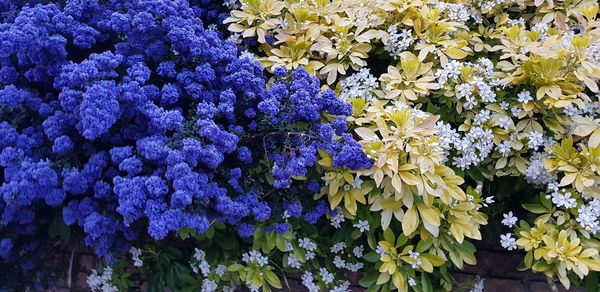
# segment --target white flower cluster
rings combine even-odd
[[[414,259],[413,263],[412,261],[411,263],[411,267],[414,269],[418,268],[421,264],[422,262],[420,258],[419,259],[420,253],[416,252],[413,252],[412,250],[408,252],[410,258]]]
[[[141,253],[141,249],[133,247],[131,247],[129,251],[132,255],[132,259],[134,262],[134,266],[137,267],[141,267],[143,266],[143,262],[140,258],[142,251]]]
[[[310,292],[318,292],[320,291],[320,287],[316,284],[314,282],[314,278],[311,272],[307,271],[301,276],[302,283],[308,290]]]
[[[321,281],[325,283],[325,284],[329,284],[333,283],[335,279],[334,275],[325,268],[323,268],[323,267],[319,269],[319,274],[321,277]]]
[[[202,281],[201,292],[212,292],[217,291],[218,287],[218,286],[216,282],[207,278]]]
[[[361,233],[367,231],[369,231],[370,227],[368,221],[364,220],[359,220],[355,225],[354,223],[353,227],[358,228]]]
[[[394,24],[387,29],[388,37],[384,42],[384,48],[390,55],[392,57],[396,59],[400,57],[401,53],[414,43],[414,39],[412,36],[412,29],[404,29],[398,32],[398,25]]]
[[[485,11],[489,11],[499,6],[506,6],[511,4],[515,2],[514,0],[474,0],[473,3],[480,7],[481,10]]]
[[[294,253],[289,253],[287,259],[287,266],[288,264],[291,268],[295,268],[297,269],[301,267],[302,265],[302,264],[299,259],[298,259]]]
[[[103,272],[101,275],[94,269],[90,271],[92,272],[87,278],[87,283],[90,288],[93,292],[114,292],[118,291],[117,287],[111,283],[112,275],[113,271],[111,267],[108,266],[103,268]]]
[[[578,210],[578,215],[576,221],[586,230],[593,234],[600,232],[600,199],[595,198],[586,204],[581,205]]]
[[[539,152],[535,152],[530,159],[530,164],[526,171],[525,177],[528,182],[533,185],[537,187],[542,187],[557,181],[557,176],[546,171],[543,163],[548,153]]]
[[[331,212],[335,214],[330,217],[330,225],[337,229],[341,228],[341,222],[342,224],[345,220],[345,216],[342,214],[341,209],[339,206]]]
[[[453,160],[452,164],[464,170],[473,165],[477,165],[480,163],[491,154],[494,147],[493,138],[493,134],[491,129],[485,129],[479,126],[474,126],[462,137],[453,141],[454,148],[457,152],[457,156]]]
[[[513,25],[520,25],[524,27],[526,26],[525,21],[523,17],[521,17],[517,19],[508,19],[507,22],[508,24]]]
[[[470,12],[468,7],[463,4],[458,4],[443,2],[437,2],[435,6],[441,11],[447,13],[447,17],[451,20],[457,21],[464,22],[468,21],[470,17]]]
[[[195,248],[195,251],[193,256],[196,262],[190,262],[190,265],[194,273],[198,273],[200,271],[204,277],[207,277],[210,273],[210,267],[209,263],[205,260],[206,254],[204,251],[197,248]]]
[[[481,101],[485,103],[492,103],[496,102],[496,97],[495,88],[501,83],[498,79],[493,77],[493,70],[494,66],[490,59],[484,58],[479,58],[476,63],[466,62],[462,62],[454,60],[445,64],[442,69],[437,70],[435,73],[437,88],[445,87],[449,80],[454,82],[453,87],[457,97],[463,101],[463,107],[468,110],[472,110]],[[462,71],[459,71],[465,67],[473,67],[478,74],[471,80],[465,83],[458,79]]]
[[[539,41],[546,41],[544,40],[548,39],[548,26],[546,23],[538,22],[540,23],[536,23],[532,28],[531,26],[531,31],[538,32],[540,33],[539,39],[541,40]]]
[[[240,8],[241,6],[240,1],[236,0],[224,0],[223,3],[224,6],[227,7],[228,10],[236,10]]]
[[[263,267],[268,264],[268,258],[267,256],[263,256],[261,252],[256,250],[252,250],[250,251],[242,254],[242,260],[246,263],[251,263],[255,262],[257,264],[261,267]]]
[[[557,191],[553,192],[550,196],[553,204],[557,207],[571,208],[575,208],[577,205],[576,199],[572,197],[572,193],[567,191],[561,190],[563,191]]]
[[[310,292],[318,292],[322,290],[315,282],[314,276],[311,272],[307,271],[301,276],[302,283],[308,290]],[[333,274],[329,272],[324,268],[319,268],[319,276],[321,277],[321,281],[326,284],[330,284],[334,282],[335,279]],[[350,292],[350,282],[345,281],[341,284],[333,287],[328,290],[331,292]]]
[[[342,89],[339,98],[342,100],[346,101],[351,98],[365,98],[367,102],[375,98],[373,91],[378,88],[379,88],[379,84],[377,80],[370,72],[368,68],[362,68],[357,72],[353,74],[342,80],[340,85]]]
[[[308,238],[304,238],[299,240],[299,246],[304,249],[306,250],[306,251],[305,255],[307,260],[313,259],[315,256],[315,251],[317,247],[317,245],[309,239]]]
[[[330,248],[330,251],[333,253],[341,253],[346,247],[346,246],[345,242],[340,242],[335,244]]]
[[[477,282],[473,285],[472,289],[469,290],[469,292],[483,292],[485,287],[484,285],[484,281],[485,279],[479,277],[481,276],[477,276],[476,280]]]
[[[346,281],[341,284],[333,287],[328,291],[331,292],[348,292],[352,291],[350,288],[350,282],[348,281]]]
[[[587,49],[586,54],[590,61],[598,63],[599,61],[600,63],[600,42],[598,41],[591,43],[590,45]]]

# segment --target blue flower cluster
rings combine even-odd
[[[219,6],[205,0],[119,0],[97,1],[68,0],[61,4],[26,5],[12,13],[0,2],[1,19],[0,32],[0,164],[3,173],[0,188],[0,212],[4,228],[0,232],[0,258],[7,258],[18,249],[14,239],[21,235],[31,235],[36,232],[39,209],[53,207],[68,226],[74,226],[83,232],[85,241],[100,257],[128,247],[128,242],[149,237],[155,240],[166,238],[171,232],[186,227],[202,234],[214,221],[236,225],[241,236],[251,236],[254,222],[268,220],[275,210],[284,210],[288,216],[302,217],[302,205],[272,200],[265,200],[262,193],[294,186],[295,193],[314,192],[320,188],[317,180],[306,183],[294,181],[293,177],[306,176],[317,160],[317,149],[324,149],[332,155],[334,166],[355,169],[371,167],[372,162],[346,131],[346,116],[351,114],[351,105],[340,101],[331,90],[321,91],[319,81],[301,68],[291,73],[278,67],[269,86],[261,65],[250,59],[240,57],[240,50],[234,43],[223,40],[219,32],[207,28],[202,21],[220,22]],[[317,210],[307,213],[314,222],[327,211],[325,205],[319,204]],[[268,164],[272,177],[250,175]],[[279,223],[270,228],[283,235],[290,228],[287,224]]]

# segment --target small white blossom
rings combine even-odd
[[[333,253],[338,253],[342,251],[346,248],[346,246],[345,242],[340,242],[333,245],[330,250]]]
[[[412,286],[416,286],[417,284],[415,280],[416,279],[410,278],[409,278],[408,282],[409,286],[414,287]]]
[[[326,270],[326,268],[320,268],[319,270],[319,274],[321,277],[321,282],[322,280],[325,284],[329,284],[333,283],[334,279],[335,279],[333,274]]]
[[[510,212],[503,214],[504,219],[503,219],[501,223],[506,226],[508,227],[512,227],[516,225],[516,222],[519,220],[513,215],[512,211],[508,211]]]
[[[526,104],[532,101],[533,101],[533,97],[532,97],[530,92],[528,91],[523,91],[517,94],[518,98],[518,101]]]
[[[517,239],[513,238],[511,233],[507,233],[500,236],[501,238],[500,242],[503,248],[505,248],[509,250],[513,250],[517,249],[516,240]]]
[[[370,228],[369,225],[368,221],[364,220],[359,220],[355,225],[354,223],[353,227],[358,228],[360,232],[369,231]]]
[[[362,258],[363,256],[364,249],[363,245],[361,245],[353,248],[353,255],[358,258]]]

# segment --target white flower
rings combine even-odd
[[[408,282],[409,286],[414,287],[412,286],[416,286],[417,284],[415,280],[416,279],[410,278],[409,278]]]
[[[137,248],[136,248],[132,246],[129,251],[132,255],[132,259],[134,262],[134,266],[137,267],[141,267],[143,266],[143,262],[140,258],[142,252],[141,249]]]
[[[333,245],[330,250],[333,253],[338,253],[342,251],[346,248],[346,246],[345,242],[340,242]]]
[[[517,249],[516,239],[512,237],[512,235],[511,233],[507,233],[500,236],[501,238],[500,242],[503,248],[505,248],[509,250],[512,250]]]
[[[507,111],[509,107],[509,103],[508,103],[504,101],[503,101],[499,103],[499,105],[501,109],[506,111],[506,109]]]
[[[345,218],[341,211],[341,209],[342,208],[338,207],[334,210],[335,214],[335,215],[330,217],[330,225],[337,229],[338,229],[341,227],[341,223],[345,221]]]
[[[533,101],[533,97],[532,97],[530,92],[528,91],[523,91],[517,94],[518,98],[518,101],[526,104],[530,102],[531,101]]]
[[[319,292],[321,288],[314,283],[314,279],[312,273],[311,273],[307,271],[301,276],[302,283],[307,289],[308,287],[309,292]]]
[[[299,268],[301,267],[301,263],[297,258],[295,254],[291,253],[288,254],[287,263],[288,265],[293,268]]]
[[[325,284],[329,284],[333,283],[334,279],[335,279],[333,274],[327,271],[326,268],[320,268],[319,270],[319,274],[321,277],[321,282],[322,280]]]
[[[364,249],[363,245],[361,245],[353,248],[353,252],[354,256],[358,258],[362,258],[363,256]]]
[[[364,98],[369,101],[375,98],[372,92],[380,86],[376,78],[370,73],[368,68],[363,68],[356,73],[355,73],[342,80],[340,84],[342,89],[339,98],[342,100],[346,101],[351,98]]]
[[[486,207],[489,207],[487,206],[495,202],[493,198],[493,196],[488,196],[487,198],[486,196],[484,203],[482,204]]]
[[[573,208],[577,206],[576,199],[571,197],[572,194],[569,192],[557,192],[559,191],[551,193],[552,202],[558,207]]]
[[[507,116],[500,118],[500,120],[498,122],[498,126],[505,130],[507,130],[511,127],[513,123],[511,118]]]
[[[338,269],[346,268],[346,263],[341,257],[336,255],[334,258],[333,263]]]
[[[213,292],[217,290],[218,286],[213,280],[207,279],[205,279],[202,281],[201,292]]]
[[[530,131],[532,132],[529,132],[528,137],[529,141],[528,142],[528,147],[531,149],[536,150],[545,143],[543,133],[538,132],[534,131]]]
[[[511,107],[510,109],[513,116],[517,117],[522,111],[522,109],[517,107]]]
[[[351,184],[354,189],[358,189],[361,188],[363,181],[358,175],[357,176],[354,180],[352,184]]]
[[[410,257],[416,261],[412,262],[411,261],[411,265],[413,269],[414,269],[418,268],[421,264],[422,262],[420,258],[419,259],[420,253],[416,252],[413,252],[412,250],[408,252]]]
[[[484,280],[486,279],[483,279],[478,276],[477,277],[477,281],[474,285],[472,289],[469,290],[469,292],[483,292],[485,287],[484,286]]]
[[[103,268],[103,272],[100,276],[95,269],[91,270],[92,273],[87,277],[87,283],[90,288],[93,292],[117,292],[118,290],[116,286],[111,283],[112,275],[113,271],[111,267],[109,266]]]
[[[583,204],[578,209],[578,214],[576,221],[586,230],[593,234],[600,232],[600,199],[594,198],[593,200],[587,203],[587,205]]]
[[[353,272],[357,272],[364,267],[364,264],[360,262],[353,264],[347,264],[346,267],[349,270]]]
[[[328,291],[331,292],[348,292],[353,291],[349,288],[350,286],[350,282],[346,281],[345,282],[337,286],[335,286]]]
[[[220,277],[224,276],[227,272],[227,267],[224,265],[217,265],[216,269],[215,270],[216,275]]]
[[[364,220],[359,220],[358,223],[354,224],[353,227],[358,228],[360,232],[369,231],[370,227],[368,221]]]
[[[477,124],[482,124],[486,122],[490,119],[491,115],[490,111],[488,110],[484,110],[482,111],[476,115],[475,116],[473,121]]]
[[[200,262],[205,260],[206,253],[204,251],[197,248],[194,248],[195,252],[193,256],[194,258],[195,259]]]
[[[508,211],[510,212],[503,214],[504,219],[500,222],[504,225],[508,227],[512,227],[516,225],[516,222],[519,220],[513,215],[512,211]]]
[[[308,251],[312,251],[316,250],[317,247],[315,243],[313,242],[308,238],[303,238],[299,240],[299,245],[300,247],[305,249]]]
[[[316,254],[314,253],[316,252],[308,251],[306,253],[306,259],[309,260],[314,259]]]
[[[405,29],[399,32],[398,31],[397,24],[394,24],[387,28],[388,35],[388,39],[384,42],[384,49],[389,52],[391,56],[397,59],[401,54],[404,51],[411,45],[413,44],[414,40],[411,29]]]
[[[256,250],[251,250],[250,252],[242,254],[242,260],[247,263],[250,263],[256,261],[257,264],[262,267],[268,264],[268,258],[267,256],[263,256],[262,253]]]

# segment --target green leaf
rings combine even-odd
[[[371,274],[370,274],[366,277],[363,278],[359,280],[359,285],[365,288],[369,288],[370,286],[374,284],[378,277],[379,276],[378,273],[373,273]]]
[[[391,228],[387,228],[383,233],[384,240],[388,242],[393,246],[395,242],[395,236]]]
[[[244,266],[240,264],[233,264],[228,267],[228,270],[232,272],[236,272],[241,270],[244,269]]]
[[[270,271],[265,271],[265,277],[269,284],[274,287],[280,289],[282,288],[281,282],[274,272]]]
[[[587,292],[596,292],[600,291],[600,287],[598,277],[599,272],[591,272],[585,277],[585,281],[584,283],[586,291]]]
[[[370,251],[364,255],[364,259],[368,261],[369,262],[374,263],[379,261],[380,259],[380,255],[374,251]]]
[[[375,241],[375,237],[372,231],[370,231],[367,235],[367,242],[370,248],[375,250],[377,245]]]
[[[429,236],[427,240],[420,240],[417,245],[416,250],[417,252],[422,253],[428,249],[430,248],[433,243],[434,236]]]
[[[427,274],[428,273],[421,273],[421,282],[422,288],[424,292],[433,292],[433,288],[430,280]]]
[[[484,181],[484,177],[480,169],[476,167],[470,167],[466,172],[469,176],[475,180],[480,182]]]
[[[522,207],[528,211],[529,211],[535,214],[540,214],[547,213],[548,211],[544,206],[536,204],[523,204]]]

